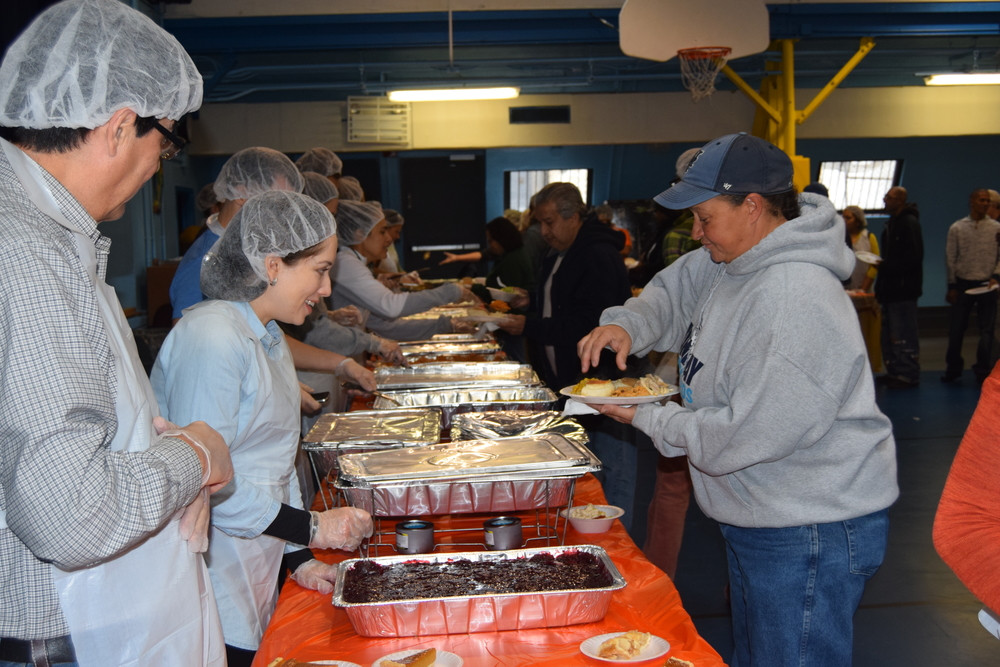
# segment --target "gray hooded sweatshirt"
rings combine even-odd
[[[856,313],[840,282],[854,269],[855,257],[845,242],[845,231],[830,201],[816,194],[801,195],[802,215],[779,226],[751,249],[727,264],[713,262],[706,250],[692,251],[654,277],[639,296],[603,312],[601,324],[619,324],[632,336],[632,354],[671,350],[680,354],[682,404],[638,405],[632,425],[649,435],[664,456],[688,455],[696,501],[705,513],[720,522],[743,527],[788,527],[856,518],[887,507],[898,497],[894,440],[889,419],[876,406],[872,376]]]

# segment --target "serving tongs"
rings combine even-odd
[[[399,401],[391,396],[377,390],[368,391],[355,382],[351,381],[345,381],[341,383],[342,387],[348,390],[356,390],[365,393],[371,394],[377,397],[382,398],[400,407],[404,405]]]

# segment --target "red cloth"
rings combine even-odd
[[[254,663],[254,667],[265,667],[278,657],[302,660],[344,660],[367,666],[389,653],[407,649],[439,648],[463,657],[465,667],[526,665],[560,667],[568,665],[594,665],[598,662],[580,653],[579,644],[593,635],[632,629],[647,631],[668,641],[672,648],[660,663],[643,663],[656,666],[672,655],[691,661],[698,667],[723,666],[723,660],[697,632],[670,579],[647,560],[629,537],[618,520],[609,532],[597,535],[584,535],[568,529],[566,544],[594,544],[604,548],[627,582],[627,587],[614,593],[606,617],[599,623],[531,630],[396,638],[371,638],[358,636],[352,628],[345,612],[331,604],[331,596],[304,589],[290,580],[285,583]],[[599,483],[591,474],[577,482],[573,504],[606,503]],[[435,528],[481,527],[482,516],[466,517],[434,517]],[[318,557],[329,562],[341,561],[355,556],[344,552],[317,551]],[[526,523],[534,521],[534,513],[521,516]],[[391,555],[384,547],[378,555]]]
[[[936,550],[966,587],[992,610],[1000,610],[1000,534],[1000,405],[1000,364],[983,383],[979,403],[961,442],[947,479],[934,522],[933,539]]]

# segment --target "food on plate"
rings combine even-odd
[[[649,374],[639,378],[624,378],[614,381],[591,378],[584,378],[572,388],[571,393],[583,396],[596,396],[627,397],[661,395],[669,393],[671,387],[655,375]]]
[[[471,561],[462,559],[446,562],[409,561],[385,565],[369,560],[360,560],[345,573],[343,599],[350,603],[362,603],[464,596],[605,588],[614,580],[603,563],[595,555],[585,552],[569,551],[554,557],[551,553],[539,553],[527,558],[514,558],[492,561]]]
[[[434,664],[436,657],[436,648],[425,649],[407,656],[395,659],[384,659],[380,661],[381,667],[427,667]]]
[[[592,504],[587,504],[589,505],[575,507],[570,510],[569,516],[573,518],[582,519],[593,519],[606,518],[607,514],[600,508]]]
[[[615,660],[629,660],[637,656],[649,642],[652,634],[634,630],[630,630],[622,634],[608,639],[601,643],[598,652],[600,658]]]
[[[505,313],[510,311],[510,306],[507,302],[500,300],[494,300],[489,303],[489,307],[492,311],[496,312]]]
[[[663,667],[695,667],[694,663],[689,661],[683,660],[679,658],[671,657],[667,661]]]

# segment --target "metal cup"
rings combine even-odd
[[[397,523],[395,528],[396,540],[396,548],[398,552],[409,554],[427,553],[434,550],[434,528],[433,523],[421,520],[406,520]]]
[[[484,522],[484,529],[486,548],[490,550],[504,550],[520,548],[522,544],[522,530],[521,519],[516,517],[498,517]]]

